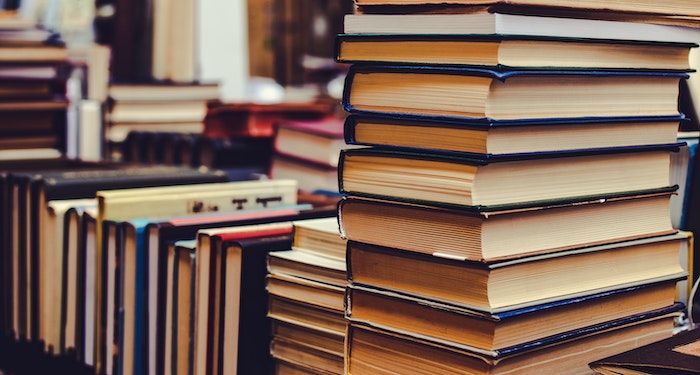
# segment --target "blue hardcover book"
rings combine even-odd
[[[678,115],[679,81],[688,77],[687,73],[666,71],[572,70],[524,70],[502,71],[486,69],[424,66],[400,66],[356,65],[351,68],[346,80],[343,97],[343,106],[348,112],[362,114],[382,114],[419,119],[427,117],[448,120],[461,120],[468,119],[474,123],[536,121],[540,122],[564,119],[616,118]]]
[[[556,119],[542,121],[521,121],[515,122],[493,121],[476,122],[465,119],[426,118],[418,119],[398,115],[394,116],[380,115],[362,115],[352,114],[345,119],[344,134],[346,143],[353,145],[371,146],[390,149],[403,149],[418,152],[470,154],[478,155],[501,156],[524,154],[567,152],[586,150],[594,152],[610,149],[673,143],[677,141],[676,135],[679,123],[686,120],[683,115],[616,118]]]

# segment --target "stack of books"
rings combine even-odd
[[[337,178],[338,161],[341,150],[352,147],[345,144],[343,137],[343,121],[335,117],[331,117],[319,120],[295,121],[289,120],[280,122],[277,127],[274,143],[274,150],[275,154],[269,174],[274,178],[293,178],[299,180],[301,189],[308,192],[325,192],[337,195],[338,191]]]
[[[66,82],[69,73],[67,51],[56,35],[44,30],[8,24],[6,28],[2,28],[4,23],[0,23],[0,115],[3,121],[0,127],[0,159],[45,158],[59,158],[65,150],[67,113]]]
[[[344,316],[344,295],[346,284],[345,252],[346,242],[340,237],[336,217],[298,222],[294,223],[293,245],[292,250],[271,253],[268,257],[268,269],[267,288],[269,295],[269,316],[272,320],[272,332],[273,336],[270,351],[275,363],[275,373],[280,374],[296,373],[315,374],[343,374],[344,358],[344,342],[346,327]]]
[[[339,204],[339,223],[348,242],[347,263],[349,283],[346,310],[350,323],[346,341],[346,372],[353,375],[382,373],[403,374],[460,373],[587,373],[589,362],[670,336],[683,303],[675,303],[677,282],[687,277],[680,260],[688,247],[688,234],[673,230],[669,213],[669,199],[677,187],[669,185],[670,155],[677,150],[679,82],[687,78],[689,50],[697,45],[677,41],[680,37],[656,40],[652,25],[500,14],[498,9],[437,5],[423,7],[402,1],[357,1],[360,11],[384,13],[348,16],[346,26],[353,34],[338,36],[338,60],[355,64],[347,77],[343,104],[350,113],[345,134],[350,143],[373,147],[342,152],[339,168],[340,190],[348,196]]]
[[[118,154],[121,150],[121,145],[127,138],[130,132],[138,131],[147,133],[162,132],[189,133],[202,133],[204,129],[204,119],[207,113],[207,102],[219,99],[219,87],[215,84],[116,84],[109,87],[109,107],[105,137],[111,148]]]

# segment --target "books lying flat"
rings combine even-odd
[[[624,153],[579,153],[567,158],[564,152],[557,155],[513,155],[501,158],[496,157],[447,155],[442,156],[425,153],[371,149],[343,150],[339,167],[339,184],[341,193],[401,200],[472,206],[488,206],[571,198],[588,195],[601,195],[668,187],[670,168],[670,150],[677,150],[678,145],[672,145],[637,148],[648,152],[634,152],[634,148],[626,149]]]
[[[323,351],[300,344],[294,341],[277,338],[274,338],[270,345],[270,351],[274,359],[278,361],[290,363],[295,367],[305,369],[302,373],[307,374],[339,375],[343,373],[343,356]],[[305,359],[301,362],[299,358]]]
[[[344,334],[338,334],[310,329],[295,325],[277,321],[273,321],[272,326],[272,330],[273,336],[277,339],[295,343],[312,349],[341,357],[343,356],[343,350]]]
[[[478,261],[489,261],[523,256],[527,254],[544,253],[573,248],[673,233],[670,223],[668,194],[654,194],[630,198],[583,200],[573,204],[526,209],[513,206],[496,212],[464,209],[454,209],[354,198],[345,199],[339,203],[339,217],[342,232],[349,240],[421,253]]]
[[[459,346],[442,344],[415,337],[387,332],[353,324],[349,328],[347,342],[347,372],[354,375],[383,373],[421,375],[434,374],[436,367],[447,373],[502,374],[506,373],[529,374],[570,374],[589,373],[588,364],[591,360],[634,348],[670,336],[674,317],[673,311],[677,310],[679,305],[672,308],[657,310],[593,327],[552,342],[538,341],[496,356],[492,356],[474,352]]]
[[[604,245],[508,261],[493,263],[487,265],[432,255],[424,255],[350,242],[348,246],[348,278],[353,284],[366,285],[448,303],[458,304],[482,311],[495,312],[511,310],[593,293],[665,280],[679,280],[687,275],[679,263],[681,246],[686,246],[687,237],[682,234],[676,234],[608,245]]]
[[[583,121],[547,121],[506,125],[499,122],[446,121],[442,119],[424,119],[418,120],[407,118],[351,115],[346,119],[345,130],[346,142],[351,144],[392,148],[398,147],[424,151],[469,153],[491,155],[501,155],[517,153],[530,153],[607,148],[628,147],[641,145],[670,144],[677,141],[678,121],[683,120],[681,116],[641,118],[631,118],[617,121],[602,119]]]
[[[401,6],[442,4],[468,6],[523,6],[580,10],[606,11],[644,13],[672,15],[700,16],[700,13],[696,7],[697,3],[693,1],[674,0],[666,2],[662,5],[649,1],[619,1],[611,2],[600,0],[479,0],[355,0],[355,4],[360,7],[365,6],[390,5]]]
[[[215,84],[118,84],[109,86],[109,95],[112,100],[122,102],[140,102],[144,101],[157,102],[182,101],[203,101],[219,99],[219,87]]]
[[[367,62],[378,63],[408,63],[415,64],[488,66],[502,68],[583,68],[686,70],[690,68],[688,58],[689,50],[697,45],[692,44],[590,39],[575,39],[532,37],[461,35],[440,36],[436,35],[412,35],[408,34],[378,35],[342,34],[337,37],[337,61],[349,63]]]
[[[494,353],[518,345],[594,325],[673,305],[676,280],[615,290],[501,313],[485,314],[459,306],[426,300],[394,292],[355,285],[348,290],[346,313],[351,322],[357,323],[395,332],[410,332],[438,341],[451,342],[470,347],[475,351]]]
[[[340,236],[337,218],[333,217],[314,220],[305,220],[294,223],[294,239],[293,248],[298,251],[321,255],[327,257],[343,262],[345,261],[346,243],[347,241]]]
[[[282,297],[270,295],[269,304],[268,317],[277,321],[284,322],[298,326],[334,333],[338,335],[344,335],[346,330],[346,321],[343,312],[337,310],[324,308],[299,301],[296,301]]]
[[[268,259],[268,272],[274,274],[282,274],[342,287],[346,286],[346,267],[345,262],[296,250],[271,253]]]
[[[698,39],[698,30],[638,22],[625,22],[590,19],[591,12],[586,13],[589,17],[562,18],[554,16],[540,16],[513,14],[493,10],[489,12],[485,11],[459,14],[433,13],[406,14],[402,11],[397,14],[356,14],[346,15],[344,21],[344,32],[348,34],[405,34],[464,35],[475,34],[490,35],[494,34],[507,35],[609,39],[684,42],[696,43]],[[532,14],[532,9],[527,13]]]
[[[338,162],[339,155],[341,150],[347,147],[343,141],[343,124],[341,120],[334,118],[314,121],[287,121],[279,124],[276,132],[274,148],[278,154],[286,155],[336,167]]]
[[[318,307],[331,310],[340,311],[344,311],[344,296],[345,288],[297,277],[279,274],[271,274],[267,276],[267,291],[272,296],[280,297],[294,301],[309,304]]]
[[[678,114],[677,102],[679,93],[679,80],[688,76],[683,73],[601,71],[529,70],[503,72],[472,68],[454,68],[391,66],[353,66],[346,80],[343,105],[350,112],[386,113],[391,114],[501,120],[619,116],[662,116]]]
[[[680,333],[673,337],[603,359],[590,364],[591,369],[602,374],[680,374],[688,375],[700,373],[700,350],[700,329]]]

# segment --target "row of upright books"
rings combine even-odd
[[[3,348],[14,355],[0,359],[3,370],[15,373],[39,373],[53,371],[83,371],[103,374],[220,373],[237,368],[240,374],[258,366],[269,366],[270,323],[266,318],[268,306],[265,290],[266,257],[269,252],[292,249],[293,222],[302,227],[307,219],[329,218],[335,223],[335,207],[315,207],[298,200],[295,180],[230,181],[223,171],[167,166],[138,166],[109,163],[89,163],[50,159],[2,164],[2,298],[1,321]],[[309,232],[294,232],[295,241],[308,242]],[[58,360],[42,360],[29,354],[38,351]]]
[[[508,2],[488,4],[356,0],[357,14],[346,16],[345,34],[338,37],[337,60],[354,64],[346,81],[343,105],[350,114],[345,136],[349,143],[371,147],[343,151],[339,164],[339,188],[346,196],[339,205],[339,224],[347,240],[347,287],[345,312],[349,322],[345,346],[345,374],[520,373],[589,374],[589,363],[670,336],[684,309],[686,281],[693,235],[673,229],[669,212],[670,198],[677,188],[669,183],[671,154],[678,151],[677,132],[684,115],[678,111],[679,85],[690,72],[688,57],[696,33],[673,27],[597,20],[556,18],[557,5],[584,19],[603,13],[610,17],[627,15],[595,2],[541,2],[542,8]],[[651,5],[619,2],[614,5],[628,10],[664,12]],[[694,11],[675,3],[674,18],[682,8],[690,15]]]

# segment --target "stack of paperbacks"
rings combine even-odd
[[[109,104],[105,136],[111,151],[118,158],[121,152],[121,145],[127,138],[131,132],[156,133],[160,132],[179,133],[202,133],[204,128],[204,119],[207,113],[207,102],[219,99],[219,87],[215,84],[181,83],[146,83],[144,84],[116,84],[109,87]]]
[[[0,126],[0,159],[47,158],[56,158],[61,156],[65,150],[66,136],[66,112],[68,105],[66,98],[66,81],[69,70],[67,62],[67,52],[57,35],[47,31],[34,28],[17,18],[3,13],[0,17],[0,115],[2,119]]]
[[[415,2],[383,0],[357,0],[358,14],[346,16],[345,35],[338,36],[338,60],[354,64],[347,79],[343,104],[350,113],[344,134],[349,143],[373,147],[342,152],[339,168],[341,190],[346,196],[338,208],[341,231],[349,239],[347,256],[349,285],[346,310],[350,323],[346,345],[346,372],[354,375],[387,372],[399,374],[466,373],[587,373],[591,361],[670,336],[676,315],[684,308],[677,298],[676,284],[688,275],[680,260],[687,259],[688,234],[672,229],[668,203],[677,186],[669,186],[670,154],[678,150],[677,128],[684,116],[678,111],[679,82],[688,77],[688,56],[695,33],[679,28],[638,23],[536,16],[558,12],[565,15],[668,22],[693,22],[699,14],[695,2],[650,3],[581,1],[478,2],[466,1]]]
[[[346,268],[345,257],[346,241],[340,238],[336,217],[295,223],[292,249],[287,251],[271,253],[268,258],[268,271],[267,288],[269,295],[269,316],[272,320],[273,339],[270,348],[276,373],[339,374],[343,374],[344,358],[343,348],[346,329],[346,322],[344,316],[344,295],[346,287]]]

